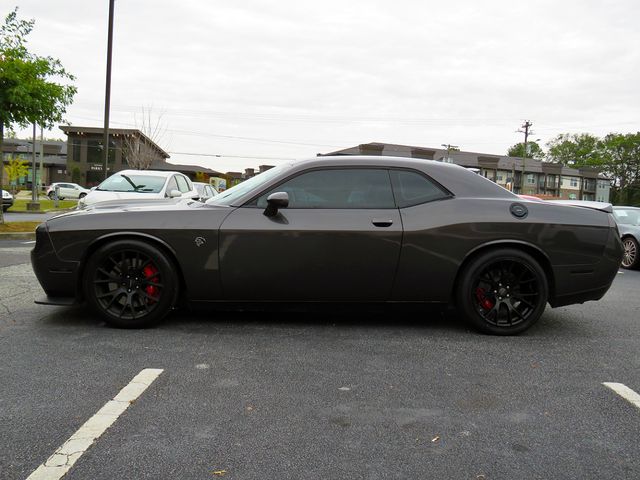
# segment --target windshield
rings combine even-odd
[[[117,174],[110,177],[100,184],[96,189],[100,191],[127,192],[153,193],[157,193],[161,191],[166,181],[166,177],[135,174]]]
[[[252,190],[259,190],[260,186],[266,183],[291,167],[291,163],[287,163],[272,168],[232,187],[229,189],[206,201],[206,204],[213,205],[222,205],[226,206],[233,205],[236,200]]]

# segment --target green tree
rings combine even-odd
[[[8,179],[10,184],[12,184],[22,177],[27,176],[29,172],[29,170],[27,162],[17,157],[13,157],[9,159],[8,164],[4,167],[4,171]]]
[[[56,123],[61,122],[67,106],[70,105],[77,90],[75,86],[63,83],[72,81],[76,78],[65,70],[60,61],[49,56],[43,57],[30,53],[26,47],[26,38],[33,29],[36,20],[26,20],[17,18],[17,7],[6,16],[4,24],[0,28],[0,151],[1,153],[5,128],[11,130],[13,126],[24,127],[35,122],[49,129]],[[2,185],[2,174],[4,169],[0,169],[0,185]],[[0,208],[0,224],[4,221]]]
[[[567,133],[559,135],[547,143],[548,151],[546,156],[549,161],[557,162],[570,167],[577,168],[588,166],[592,166],[596,167],[601,165],[600,150],[600,139],[588,133],[572,134]]]
[[[602,172],[612,180],[613,198],[616,204],[635,204],[639,202],[640,190],[640,132],[635,133],[623,134],[612,133],[606,135],[600,143],[599,154],[601,161]]]
[[[531,142],[527,142],[527,153],[525,157],[525,147],[524,142],[518,143],[509,148],[507,155],[513,157],[526,158],[530,158],[538,160],[542,160],[545,155],[542,149],[538,143],[533,141]]]

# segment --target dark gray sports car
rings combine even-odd
[[[620,264],[623,249],[611,209],[599,210],[523,200],[490,181],[457,165],[392,157],[323,157],[278,166],[230,189],[205,203],[177,200],[130,203],[105,202],[50,219],[38,227],[36,245],[32,253],[32,266],[47,296],[41,303],[58,305],[86,301],[112,326],[139,327],[156,323],[179,304],[211,302],[415,302],[453,304],[470,323],[485,333],[512,334],[526,330],[539,318],[549,301],[552,307],[600,299],[610,287]]]

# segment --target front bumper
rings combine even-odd
[[[74,304],[80,297],[80,284],[78,280],[79,262],[60,260],[56,253],[45,224],[40,224],[36,230],[36,243],[34,248],[31,252],[31,261],[34,272],[47,297],[38,303],[61,305],[69,305],[70,300]]]

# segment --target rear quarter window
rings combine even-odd
[[[392,170],[391,175],[394,193],[398,207],[403,208],[417,205],[447,198],[452,196],[439,185],[419,172],[400,170]]]

